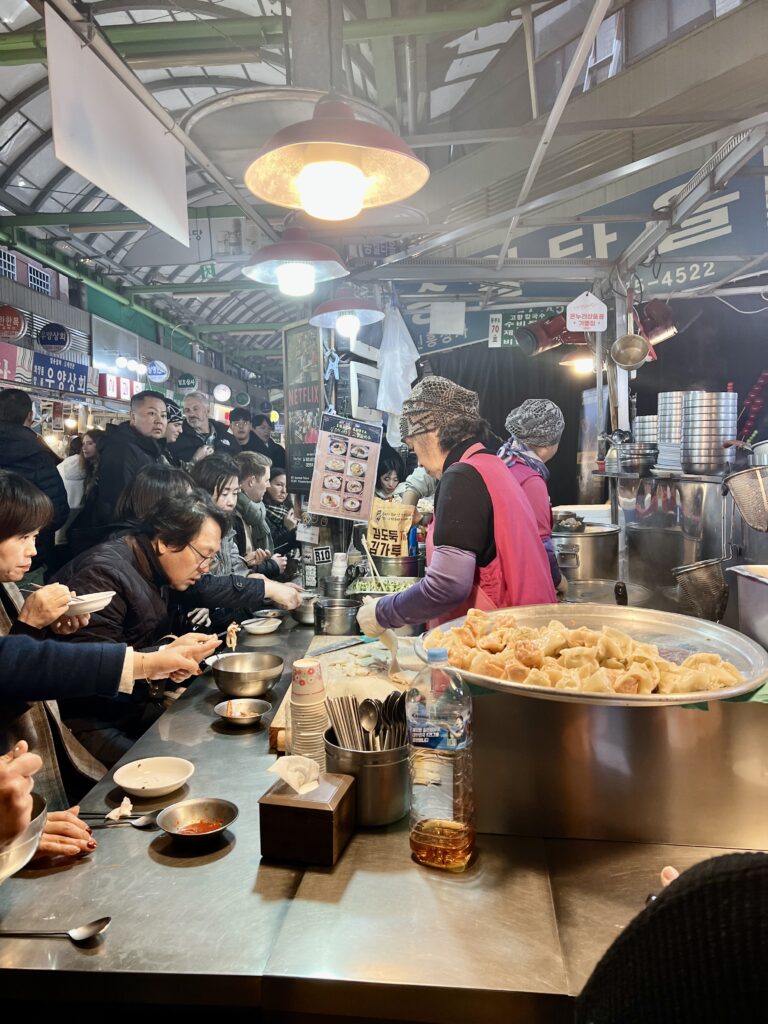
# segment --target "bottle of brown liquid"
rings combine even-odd
[[[428,652],[428,666],[416,678],[406,701],[409,741],[411,785],[410,845],[414,860],[428,866],[457,871],[463,871],[472,856],[475,840],[471,748],[472,701],[468,686],[448,664],[447,650],[437,649]]]

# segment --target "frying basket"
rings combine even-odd
[[[714,558],[674,568],[672,572],[687,603],[695,616],[712,621],[719,622],[724,615],[728,600],[729,589],[724,576],[721,558]]]
[[[754,530],[761,532],[768,532],[768,490],[766,486],[768,479],[768,466],[755,466],[729,475],[725,479],[723,484],[724,492],[729,492],[732,496],[735,504],[745,523]]]

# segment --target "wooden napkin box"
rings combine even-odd
[[[355,777],[339,774],[325,773],[320,775],[318,787],[309,793],[298,794],[285,782],[279,779],[260,799],[260,822],[261,856],[266,859],[285,862],[324,866],[334,866],[355,829],[356,783]]]

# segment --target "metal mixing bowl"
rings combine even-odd
[[[273,681],[278,680],[283,671],[284,659],[275,654],[259,652],[246,652],[237,654],[222,655],[213,662],[213,675],[218,688],[228,697],[259,697],[269,689]]]
[[[234,803],[220,798],[192,798],[168,806],[157,815],[157,825],[170,836],[187,841],[202,841],[218,835],[238,818],[238,808]],[[221,825],[213,830],[198,834],[182,834],[181,829],[201,820],[212,821],[221,821]]]

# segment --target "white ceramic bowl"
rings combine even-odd
[[[67,608],[66,614],[75,615],[80,615],[91,614],[102,610],[109,605],[115,594],[114,590],[86,595],[79,595],[71,600]]]
[[[186,759],[174,757],[150,757],[123,765],[114,774],[114,782],[131,795],[143,798],[152,798],[167,795],[181,788],[194,772],[194,765]]]
[[[256,635],[262,635],[271,633],[280,628],[281,622],[281,618],[253,618],[242,622],[242,626],[248,633]]]

